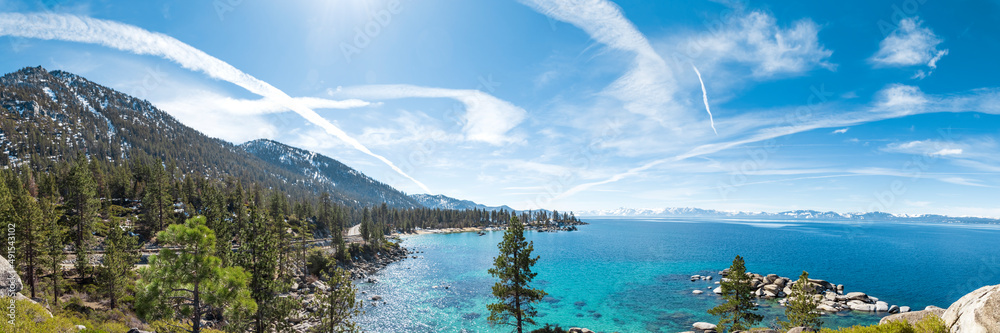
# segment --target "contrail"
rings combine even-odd
[[[697,75],[700,82],[703,95],[703,99],[706,110],[710,118],[710,123],[712,128],[716,135],[718,135],[717,131],[714,125],[714,121],[709,105],[707,96],[707,92],[703,81],[700,72],[693,63],[692,66]]]
[[[308,121],[324,129],[328,133],[349,144],[354,148],[383,162],[395,171],[413,182],[426,192],[431,193],[427,186],[407,174],[386,158],[371,151],[361,143],[305,105],[273,86],[248,74],[221,60],[165,34],[151,32],[138,27],[117,22],[65,14],[41,13],[32,14],[2,13],[0,17],[0,36],[9,36],[96,44],[141,55],[159,56],[172,61],[190,70],[199,71],[213,78],[232,83],[258,95],[271,99],[297,113]]]

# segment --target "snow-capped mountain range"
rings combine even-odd
[[[1000,220],[991,218],[973,217],[955,217],[931,214],[910,215],[904,214],[893,214],[881,212],[855,213],[839,213],[830,211],[824,212],[812,210],[801,210],[787,211],[775,213],[765,212],[725,211],[686,207],[678,208],[646,209],[624,208],[609,210],[599,210],[579,211],[578,216],[616,216],[625,217],[629,216],[642,217],[683,217],[706,218],[734,218],[757,219],[803,220],[858,221],[903,221],[926,222],[961,223],[981,223],[1000,224]]]

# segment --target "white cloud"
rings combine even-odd
[[[785,28],[779,27],[774,17],[762,11],[753,11],[743,16],[735,16],[729,20],[720,28],[691,37],[678,43],[679,54],[703,62],[723,64],[734,63],[750,66],[754,77],[767,77],[783,74],[798,74],[819,66],[833,71],[837,67],[826,60],[833,54],[819,43],[818,33],[821,27],[809,19],[803,19],[795,22],[791,27]]]
[[[872,56],[871,61],[878,66],[902,67],[920,65],[925,65],[930,69],[936,68],[936,63],[944,56],[948,54],[948,49],[938,50],[937,46],[943,42],[930,28],[921,27],[922,22],[915,18],[908,18],[900,21],[898,28],[892,32],[881,41],[879,50]],[[913,78],[923,78],[931,73],[920,70]]]
[[[939,150],[930,154],[930,155],[941,156],[957,155],[961,155],[964,149],[956,148],[947,149],[949,148],[945,148],[940,150]]]
[[[335,90],[328,90],[329,94],[376,100],[411,98],[450,98],[462,102],[466,108],[466,113],[462,116],[463,130],[467,140],[484,142],[494,145],[499,145],[522,142],[521,139],[508,135],[508,132],[519,124],[525,119],[527,111],[510,103],[478,90],[470,90],[435,88],[406,85],[369,85],[367,86],[339,87]]]
[[[431,192],[425,185],[408,175],[386,158],[371,151],[358,141],[314,111],[275,87],[248,74],[221,60],[165,34],[151,32],[138,27],[117,22],[73,15],[45,13],[36,14],[2,13],[0,17],[0,36],[7,36],[97,44],[141,55],[154,55],[173,61],[190,70],[202,72],[213,78],[229,82],[281,104],[297,113],[312,123],[358,150],[381,161],[398,173],[409,179],[426,191]]]
[[[707,112],[709,116],[710,124],[712,128],[716,135],[718,135],[718,133],[715,126],[713,117],[710,108],[708,100],[707,93],[701,74],[697,67],[692,64],[692,67],[697,75],[703,94],[703,101]]]
[[[621,9],[615,4],[606,0],[556,0],[552,1],[532,0],[520,0],[518,1],[551,18],[572,24],[588,33],[594,40],[613,49],[633,53],[634,57],[630,69],[607,88],[607,93],[623,102],[626,110],[649,117],[663,124],[679,116],[680,110],[674,107],[674,95],[676,88],[673,73],[662,58],[656,53],[645,36],[624,15]]]
[[[848,132],[849,128],[843,128],[832,131],[832,134],[843,134],[847,132]]]
[[[922,91],[918,87],[899,84],[895,84],[889,86],[878,93],[879,100],[882,106],[889,108],[898,108],[919,107],[927,104],[928,100]]]

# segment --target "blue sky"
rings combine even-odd
[[[758,211],[805,209],[1000,217],[1000,82],[1000,1],[873,1],[809,2],[534,0],[451,1],[424,0],[290,1],[0,1],[0,72],[31,66],[62,69],[149,100],[193,128],[235,143],[265,137],[331,156],[408,193],[439,193],[491,205],[568,210],[681,207]]]

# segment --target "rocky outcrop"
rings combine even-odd
[[[712,331],[716,330],[717,326],[718,325],[710,323],[704,322],[696,322],[691,326],[695,329],[701,331]]]
[[[1000,285],[993,285],[980,288],[964,296],[950,306],[941,316],[951,333],[1000,333]]]
[[[819,303],[817,308],[821,311],[831,313],[846,311],[851,311],[891,313],[909,312],[909,307],[893,305],[861,292],[851,292],[844,294],[844,285],[836,285],[827,281],[818,279],[809,279],[805,290],[813,296]],[[764,275],[752,273],[747,273],[753,293],[758,298],[777,298],[780,305],[786,306],[785,297],[792,293],[791,286],[797,281],[786,277],[782,277],[775,274]],[[691,281],[701,281],[706,280],[705,275],[692,275]],[[729,270],[727,269],[718,273],[723,276],[723,281],[727,281]],[[721,287],[712,290],[716,294],[721,294]]]
[[[22,290],[23,286],[22,282],[15,269],[6,258],[0,255],[0,295],[5,296],[13,296]]]
[[[931,306],[924,310],[895,314],[884,317],[880,320],[879,324],[884,324],[895,321],[905,321],[911,324],[915,324],[930,315],[941,317],[944,313],[945,309]]]

